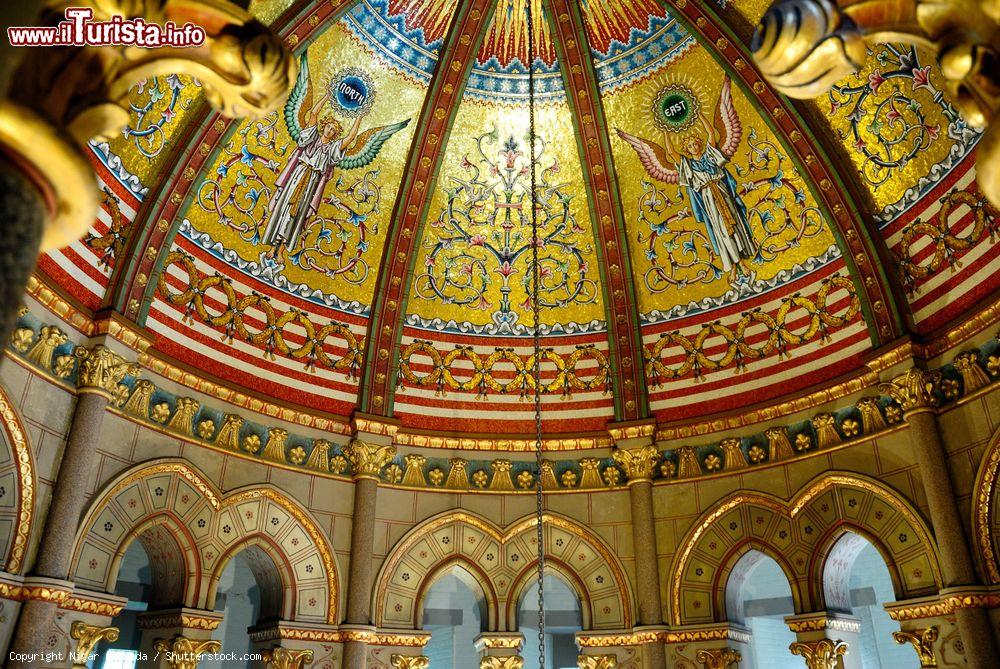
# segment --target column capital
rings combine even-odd
[[[932,408],[938,405],[939,401],[935,393],[940,382],[941,376],[939,372],[929,372],[916,367],[912,367],[903,374],[894,378],[888,382],[880,384],[879,390],[902,406],[903,411],[908,413]]]
[[[735,663],[738,666],[742,659],[742,655],[739,651],[726,647],[725,648],[709,649],[701,649],[697,651],[696,660],[701,663],[704,669],[726,669]]]
[[[655,466],[661,455],[654,445],[650,444],[642,447],[627,449],[615,448],[612,453],[615,462],[624,469],[629,484],[651,480]]]
[[[125,376],[137,376],[139,372],[139,367],[137,363],[129,361],[103,344],[98,344],[90,348],[78,346],[74,349],[74,354],[79,360],[77,383],[78,388],[83,392],[93,392],[111,398],[117,390],[117,386]]]
[[[612,654],[606,655],[578,655],[577,665],[579,669],[615,669],[617,666],[617,656]]]
[[[429,658],[423,655],[409,656],[397,654],[392,654],[390,659],[393,669],[428,669],[429,665]]]
[[[937,626],[931,626],[926,628],[900,631],[894,631],[891,637],[899,644],[911,643],[918,656],[921,668],[937,667],[933,646],[939,635]]]
[[[351,463],[355,479],[368,478],[378,480],[381,470],[396,456],[396,447],[390,444],[379,445],[366,442],[358,439],[353,439],[343,452]]]
[[[95,647],[102,639],[113,643],[119,639],[120,633],[119,628],[111,626],[104,627],[96,625],[91,625],[79,620],[73,622],[70,629],[70,637],[77,641],[73,666],[86,666]]]
[[[221,648],[221,642],[217,640],[194,640],[178,635],[170,639],[161,638],[154,641],[153,649],[159,653],[164,653],[167,666],[173,669],[195,669],[199,663],[202,655],[209,653],[217,653]]]
[[[523,669],[523,658],[516,655],[508,656],[487,656],[480,659],[480,669]]]
[[[294,650],[278,646],[262,651],[262,658],[265,664],[266,669],[302,669],[306,665],[312,663],[314,657],[314,653],[313,649]]]
[[[789,649],[792,654],[802,656],[808,669],[836,669],[840,658],[848,653],[848,645],[841,640],[821,639],[812,642],[796,641],[789,645]]]

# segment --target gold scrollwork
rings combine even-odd
[[[77,384],[80,389],[89,389],[112,397],[116,391],[118,385],[125,376],[137,376],[139,372],[139,367],[136,363],[128,361],[123,357],[102,344],[98,344],[92,348],[87,348],[79,346],[74,349],[74,354],[79,360]]]
[[[840,658],[848,653],[848,644],[840,640],[821,639],[813,642],[806,642],[796,641],[789,645],[789,649],[792,654],[802,656],[808,669],[836,669]]]
[[[153,650],[165,654],[165,660],[170,669],[196,669],[202,655],[210,653],[217,653],[221,648],[221,642],[216,640],[209,640],[197,641],[179,635],[171,639],[158,638],[153,642]]]
[[[697,661],[702,664],[703,669],[726,669],[734,664],[738,665],[742,658],[741,653],[731,648],[722,648],[718,649],[699,649],[696,655]]]
[[[607,655],[579,655],[577,662],[578,669],[615,669],[617,666],[617,656],[609,654]]]
[[[480,669],[523,669],[523,658],[515,655],[501,657],[495,656],[489,656],[481,658],[480,663]]]
[[[428,669],[429,665],[429,661],[428,657],[421,655],[413,656],[409,656],[397,654],[393,654],[390,658],[393,669]]]
[[[391,445],[382,445],[372,444],[355,439],[344,449],[344,453],[351,463],[356,478],[364,477],[378,479],[381,471],[396,455],[396,448]]]
[[[300,650],[292,650],[279,646],[277,646],[271,649],[265,650],[261,653],[267,669],[301,669],[312,662],[314,657],[314,651],[310,649]]]
[[[910,643],[919,657],[921,669],[932,669],[938,666],[933,647],[934,642],[939,638],[938,629],[935,625],[927,628],[904,631],[894,631],[892,635],[897,644]]]
[[[72,639],[78,640],[73,659],[73,666],[86,666],[96,645],[103,639],[113,643],[119,639],[119,628],[111,626],[103,627],[89,624],[79,621],[74,621],[71,626],[70,635]]]

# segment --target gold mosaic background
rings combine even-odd
[[[390,215],[401,180],[420,107],[427,88],[396,74],[356,41],[341,22],[322,34],[309,48],[310,75],[315,96],[326,78],[345,67],[362,65],[373,81],[376,98],[370,113],[363,119],[360,131],[409,119],[409,125],[390,137],[370,165],[348,171],[336,170],[323,192],[328,196],[336,191],[337,197],[366,214],[367,248],[359,253],[369,269],[349,274],[335,275],[285,262],[284,274],[292,285],[302,283],[344,300],[370,305]],[[222,152],[205,174],[208,178],[217,179],[223,196],[234,187],[242,197],[252,185],[267,189],[253,208],[257,221],[264,220],[268,198],[282,169],[287,163],[294,148],[284,120],[282,109],[267,118],[275,132],[258,133],[260,120],[241,124],[228,149]],[[236,229],[220,221],[220,216],[211,209],[193,202],[183,214],[198,229],[249,261],[257,261],[270,247],[250,241]],[[241,163],[237,163],[219,180],[216,169],[239,152],[244,145],[252,152],[273,163],[271,169],[256,163],[263,184],[242,185],[238,182]],[[358,227],[342,220],[342,228],[332,227],[329,249],[338,245],[342,233],[346,255],[351,256],[358,252],[359,234]],[[343,213],[325,203],[318,211],[323,216],[343,219]],[[346,190],[358,187],[357,195],[365,201],[352,200]],[[353,120],[337,117],[346,130]],[[237,214],[231,205],[225,213]],[[201,194],[211,189],[202,184]],[[234,222],[247,220],[234,215]]]
[[[201,103],[202,89],[191,77],[181,75],[153,77],[130,90],[129,101],[132,109],[127,130],[110,140],[109,145],[112,153],[119,156],[125,169],[138,177],[143,186],[151,187],[160,174],[175,147],[174,140],[191,116],[192,111]],[[171,107],[174,88],[178,91],[178,97]],[[159,124],[160,131],[152,129]],[[146,111],[141,113],[137,109]]]
[[[266,25],[269,25],[283,12],[292,5],[293,0],[251,0],[248,11]]]
[[[634,149],[618,136],[616,128],[662,146],[665,134],[654,126],[650,109],[655,95],[664,86],[675,82],[694,91],[709,118],[713,119],[724,77],[722,69],[701,46],[689,50],[683,57],[635,85],[603,95],[620,189],[641,312],[665,310],[694,301],[722,296],[732,287],[727,273],[713,279],[710,272],[702,278],[703,264],[686,267],[693,259],[684,246],[694,232],[695,245],[702,259],[710,258],[703,238],[704,226],[694,218],[685,188],[656,180],[647,173]],[[755,102],[745,97],[734,82],[732,86],[733,104],[743,126],[742,138],[734,156],[727,166],[748,209],[757,208],[774,218],[767,226],[780,232],[767,242],[772,248],[761,263],[744,263],[763,282],[807,259],[824,253],[835,241],[812,196],[785,151],[759,115]],[[654,244],[659,268],[669,269],[675,283],[660,279],[648,254],[652,224],[664,225]],[[761,220],[751,214],[750,221],[755,241],[764,239]],[[698,123],[679,137],[695,134],[706,136]],[[651,199],[649,187],[657,190]]]
[[[812,103],[818,113],[813,115],[816,134],[830,132],[841,140],[848,156],[861,175],[861,185],[869,191],[877,212],[900,200],[906,190],[912,187],[936,165],[946,159],[956,142],[949,134],[951,103],[944,89],[944,82],[933,54],[923,49],[915,50],[916,60],[911,62],[910,48],[902,45],[880,45],[871,51],[861,72],[838,83],[838,87],[858,87],[875,85],[875,90],[866,96],[860,107],[856,105],[860,96],[836,92],[816,98]],[[892,166],[876,167],[865,155],[854,133],[855,126],[863,146]],[[878,136],[885,138],[886,145],[879,145]]]
[[[427,218],[422,231],[414,270],[415,282],[409,298],[409,312],[427,319],[437,318],[483,325],[493,322],[493,314],[501,308],[502,262],[484,247],[465,242],[453,244],[451,249],[438,251],[434,275],[441,279],[440,269],[446,255],[458,251],[477,258],[469,267],[456,267],[456,280],[463,270],[472,272],[477,284],[484,277],[488,284],[480,299],[466,306],[444,300],[429,289],[427,279],[416,276],[427,272],[436,241],[455,234],[439,222],[447,216],[449,191],[469,182],[474,172],[462,163],[465,159],[481,170],[479,192],[489,191],[479,207],[467,207],[462,195],[454,207],[470,211],[473,223],[464,227],[469,234],[485,236],[483,243],[501,247],[501,242],[490,235],[503,233],[500,225],[486,223],[495,215],[498,222],[505,212],[496,206],[494,197],[505,200],[502,175],[492,173],[478,152],[476,138],[495,129],[495,138],[484,145],[486,156],[503,167],[507,165],[503,146],[512,136],[521,155],[514,157],[515,170],[526,169],[513,179],[515,199],[526,193],[529,181],[526,134],[528,127],[528,107],[511,107],[464,99],[458,110]],[[538,135],[548,144],[538,160],[538,181],[541,197],[553,213],[561,211],[561,198],[568,198],[568,210],[576,225],[569,222],[557,241],[573,245],[583,259],[588,284],[583,295],[542,311],[542,323],[587,323],[605,318],[592,226],[569,108],[565,102],[541,105],[536,112]],[[552,299],[569,296],[579,277],[579,259],[554,242],[543,249],[540,257],[552,256],[564,265],[543,264],[543,285],[554,286],[564,281],[571,288],[554,290]],[[532,319],[523,280],[531,271],[529,247],[510,265],[514,273],[509,277],[511,309],[518,313],[518,323],[530,324]],[[524,223],[518,220],[511,234],[522,236],[512,247],[524,247],[530,234],[528,205],[511,213],[524,215]],[[473,291],[452,290],[445,294],[469,296]],[[542,228],[543,235],[553,232],[556,222]]]

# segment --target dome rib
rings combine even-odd
[[[754,97],[765,111],[761,116],[792,154],[791,158],[811,189],[843,253],[844,259],[858,289],[862,310],[875,349],[902,336],[906,330],[902,314],[908,313],[908,306],[892,288],[877,250],[881,241],[873,239],[863,222],[859,207],[848,193],[841,177],[831,167],[831,161],[795,107],[787,98],[776,93],[757,70],[746,46],[705,3],[677,3],[666,0],[655,0],[690,32],[748,95]]]
[[[554,39],[569,106],[585,183],[590,187],[588,208],[599,249],[598,253],[609,343],[609,362],[616,421],[630,421],[648,417],[648,411],[639,315],[633,274],[628,249],[628,239],[616,172],[611,153],[608,128],[600,95],[581,5],[571,0],[545,0],[543,5]]]
[[[393,395],[396,384],[398,350],[410,286],[408,277],[416,257],[416,245],[425,220],[451,128],[466,84],[498,0],[472,0],[460,3],[441,47],[438,64],[423,103],[404,173],[404,177],[394,205],[375,288],[358,397],[358,411],[369,414],[391,416]]]

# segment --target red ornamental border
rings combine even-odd
[[[609,361],[618,421],[630,421],[646,417],[648,413],[639,317],[630,262],[626,243],[627,233],[608,137],[607,126],[601,101],[581,8],[575,0],[551,0],[546,3],[572,115],[585,181],[590,191],[591,215],[604,263],[602,274],[610,349]]]

